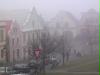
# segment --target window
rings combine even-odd
[[[4,50],[2,48],[1,53],[1,58],[5,57],[4,56]]]
[[[23,42],[27,41],[26,40],[26,34],[23,34]]]
[[[17,38],[17,44],[19,44],[19,38]]]
[[[3,42],[4,40],[4,33],[3,29],[0,29],[0,42]]]
[[[13,31],[15,34],[17,32],[17,28],[15,27]]]
[[[12,45],[14,45],[14,41],[16,40],[12,39]]]
[[[20,55],[19,53],[20,53],[18,48],[17,50],[17,55],[18,59]]]
[[[25,60],[26,53],[26,49],[24,48],[23,48],[24,60]]]
[[[28,55],[31,55],[31,47],[28,51]]]

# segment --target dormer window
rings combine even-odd
[[[13,31],[15,34],[17,32],[17,28],[14,28]]]

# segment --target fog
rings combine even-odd
[[[0,9],[6,10],[4,9],[8,10],[6,9],[10,10],[15,9],[26,9],[31,10],[34,6],[40,14],[46,19],[50,19],[51,18],[56,14],[58,13],[56,12],[63,10],[71,12],[73,14],[78,18],[80,18],[80,17],[82,13],[83,12],[87,11],[87,10],[92,8],[97,10],[98,12],[99,10],[99,0],[0,0]]]
[[[35,75],[98,75],[99,73],[99,0],[0,0],[0,74],[5,75]],[[4,68],[4,73],[2,73],[2,68]],[[6,66],[7,68],[7,73],[6,70]]]

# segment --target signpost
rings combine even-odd
[[[41,49],[38,48],[34,50],[34,52],[36,63],[37,64],[35,70],[35,74],[38,75],[40,71],[40,64],[42,64],[38,61],[40,60],[39,57],[40,59]]]

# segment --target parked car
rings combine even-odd
[[[51,65],[51,69],[52,69],[58,66],[59,64],[59,63],[56,57],[52,56],[47,58],[46,57],[47,65]]]
[[[13,66],[12,69],[13,73],[19,74],[22,73],[29,73],[30,71],[30,67],[26,64],[17,64]]]
[[[5,73],[7,71],[7,67],[0,67],[0,73]]]
[[[11,72],[12,71],[10,66],[6,66],[8,67],[0,67],[0,74],[4,75],[2,74],[6,75],[9,75]]]

